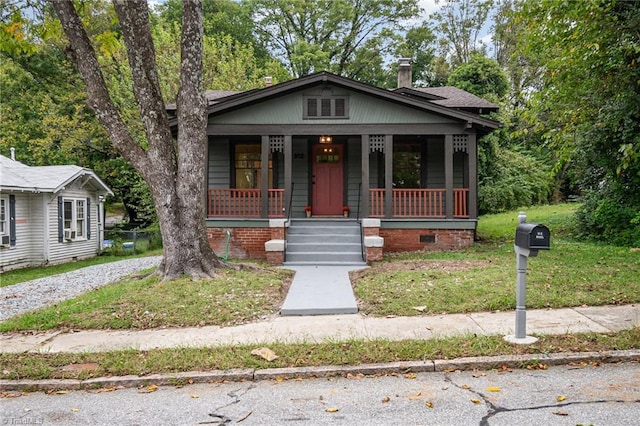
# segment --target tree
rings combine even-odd
[[[531,99],[528,118],[533,130],[542,132],[544,144],[555,156],[556,170],[571,170],[576,183],[587,198],[580,215],[582,228],[593,235],[628,244],[640,244],[640,119],[640,62],[638,56],[640,49],[640,2],[609,0],[597,2],[566,2],[558,0],[536,1],[523,1],[518,17],[526,27],[520,48],[525,55],[537,55],[544,67],[540,88]]]
[[[469,62],[458,67],[449,75],[448,84],[467,91],[477,96],[496,102],[500,102],[508,92],[509,88],[509,84],[506,76],[496,61],[485,57],[481,55],[474,55]]]
[[[439,42],[442,56],[448,58],[450,63],[454,66],[467,63],[475,53],[482,53],[484,48],[479,42],[478,38],[493,5],[493,0],[445,0],[444,4],[440,10],[432,14],[431,18],[436,22],[435,29],[439,36]]]
[[[183,2],[181,50],[180,85],[177,101],[177,140],[173,139],[160,88],[147,4],[140,0],[114,3],[122,36],[126,46],[136,102],[146,141],[142,144],[136,141],[122,119],[108,91],[92,44],[71,0],[52,0],[51,4],[70,43],[72,58],[86,86],[89,106],[109,135],[113,145],[136,169],[148,184],[155,204],[164,246],[163,259],[157,271],[167,280],[186,274],[196,278],[210,276],[222,265],[208,243],[203,219],[205,215],[204,186],[206,147],[206,103],[202,90],[202,39],[203,35],[202,4],[197,1]]]
[[[281,59],[296,77],[325,70],[350,78],[359,78],[362,71],[374,68],[380,68],[384,55],[392,51],[393,32],[402,20],[416,16],[418,12],[418,0],[248,0],[253,12],[257,31],[274,54]]]

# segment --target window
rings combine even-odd
[[[234,161],[235,173],[235,188],[246,189],[259,189],[261,186],[261,144],[237,144],[235,147],[235,157]],[[269,170],[269,188],[272,188],[273,174],[272,157],[270,153],[268,164]]]
[[[393,183],[396,188],[421,188],[421,146],[416,143],[394,143],[393,151]]]
[[[7,219],[8,215],[8,203],[6,198],[0,198],[0,235],[9,235],[9,228]]]
[[[308,96],[304,98],[303,108],[304,106],[303,118],[308,119],[319,119],[342,118],[348,118],[348,97],[343,96],[339,97],[331,96]]]
[[[63,225],[65,237],[67,240],[71,239],[84,238],[87,224],[86,217],[86,199],[69,199],[65,198],[63,201]]]

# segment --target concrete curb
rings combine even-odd
[[[112,387],[134,388],[152,385],[163,386],[173,386],[200,383],[211,383],[227,381],[247,381],[321,378],[352,375],[368,375],[401,374],[425,372],[451,372],[459,370],[487,370],[499,368],[522,368],[534,364],[542,364],[552,366],[588,363],[640,362],[640,349],[616,351],[536,354],[506,356],[460,358],[449,360],[429,360],[357,365],[353,366],[327,366],[286,368],[218,370],[206,372],[188,372],[142,376],[101,377],[84,380],[66,379],[34,380],[0,380],[0,391],[88,390]]]

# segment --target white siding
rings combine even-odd
[[[29,266],[31,265],[31,247],[32,245],[30,227],[30,212],[32,195],[20,193],[15,195],[16,242],[16,245],[11,247],[0,247],[0,269],[7,270]],[[8,194],[2,194],[2,197],[7,199],[7,218],[9,215]],[[7,220],[7,227],[9,227],[9,221]]]
[[[91,239],[86,238],[69,241],[58,242],[58,198],[54,196],[48,204],[49,232],[49,263],[61,263],[79,259],[91,257],[97,255],[99,248],[98,228],[97,219],[97,210],[99,207],[99,200],[95,193],[91,193],[78,187],[77,184],[61,192],[58,196],[79,199],[91,198],[90,213]]]

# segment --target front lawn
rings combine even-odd
[[[518,211],[480,217],[478,228],[479,243],[468,249],[454,252],[410,253],[386,256],[384,261],[377,263],[370,269],[352,274],[352,280],[361,311],[366,314],[379,316],[394,315],[420,315],[424,313],[454,313],[507,310],[515,310],[515,288],[516,276],[515,255],[513,246]],[[526,308],[556,308],[589,305],[622,304],[639,302],[638,279],[640,275],[640,252],[631,249],[572,239],[573,214],[578,204],[561,204],[549,206],[539,206],[526,209],[528,221],[547,225],[551,233],[551,251],[541,251],[537,257],[529,258],[528,262]]]
[[[220,270],[216,279],[193,281],[189,277],[164,283],[156,276],[115,283],[89,292],[79,297],[0,322],[0,331],[67,329],[139,329],[161,327],[178,327],[211,325],[230,326],[263,319],[278,312],[286,295],[292,275],[290,271],[276,269],[238,270]]]

